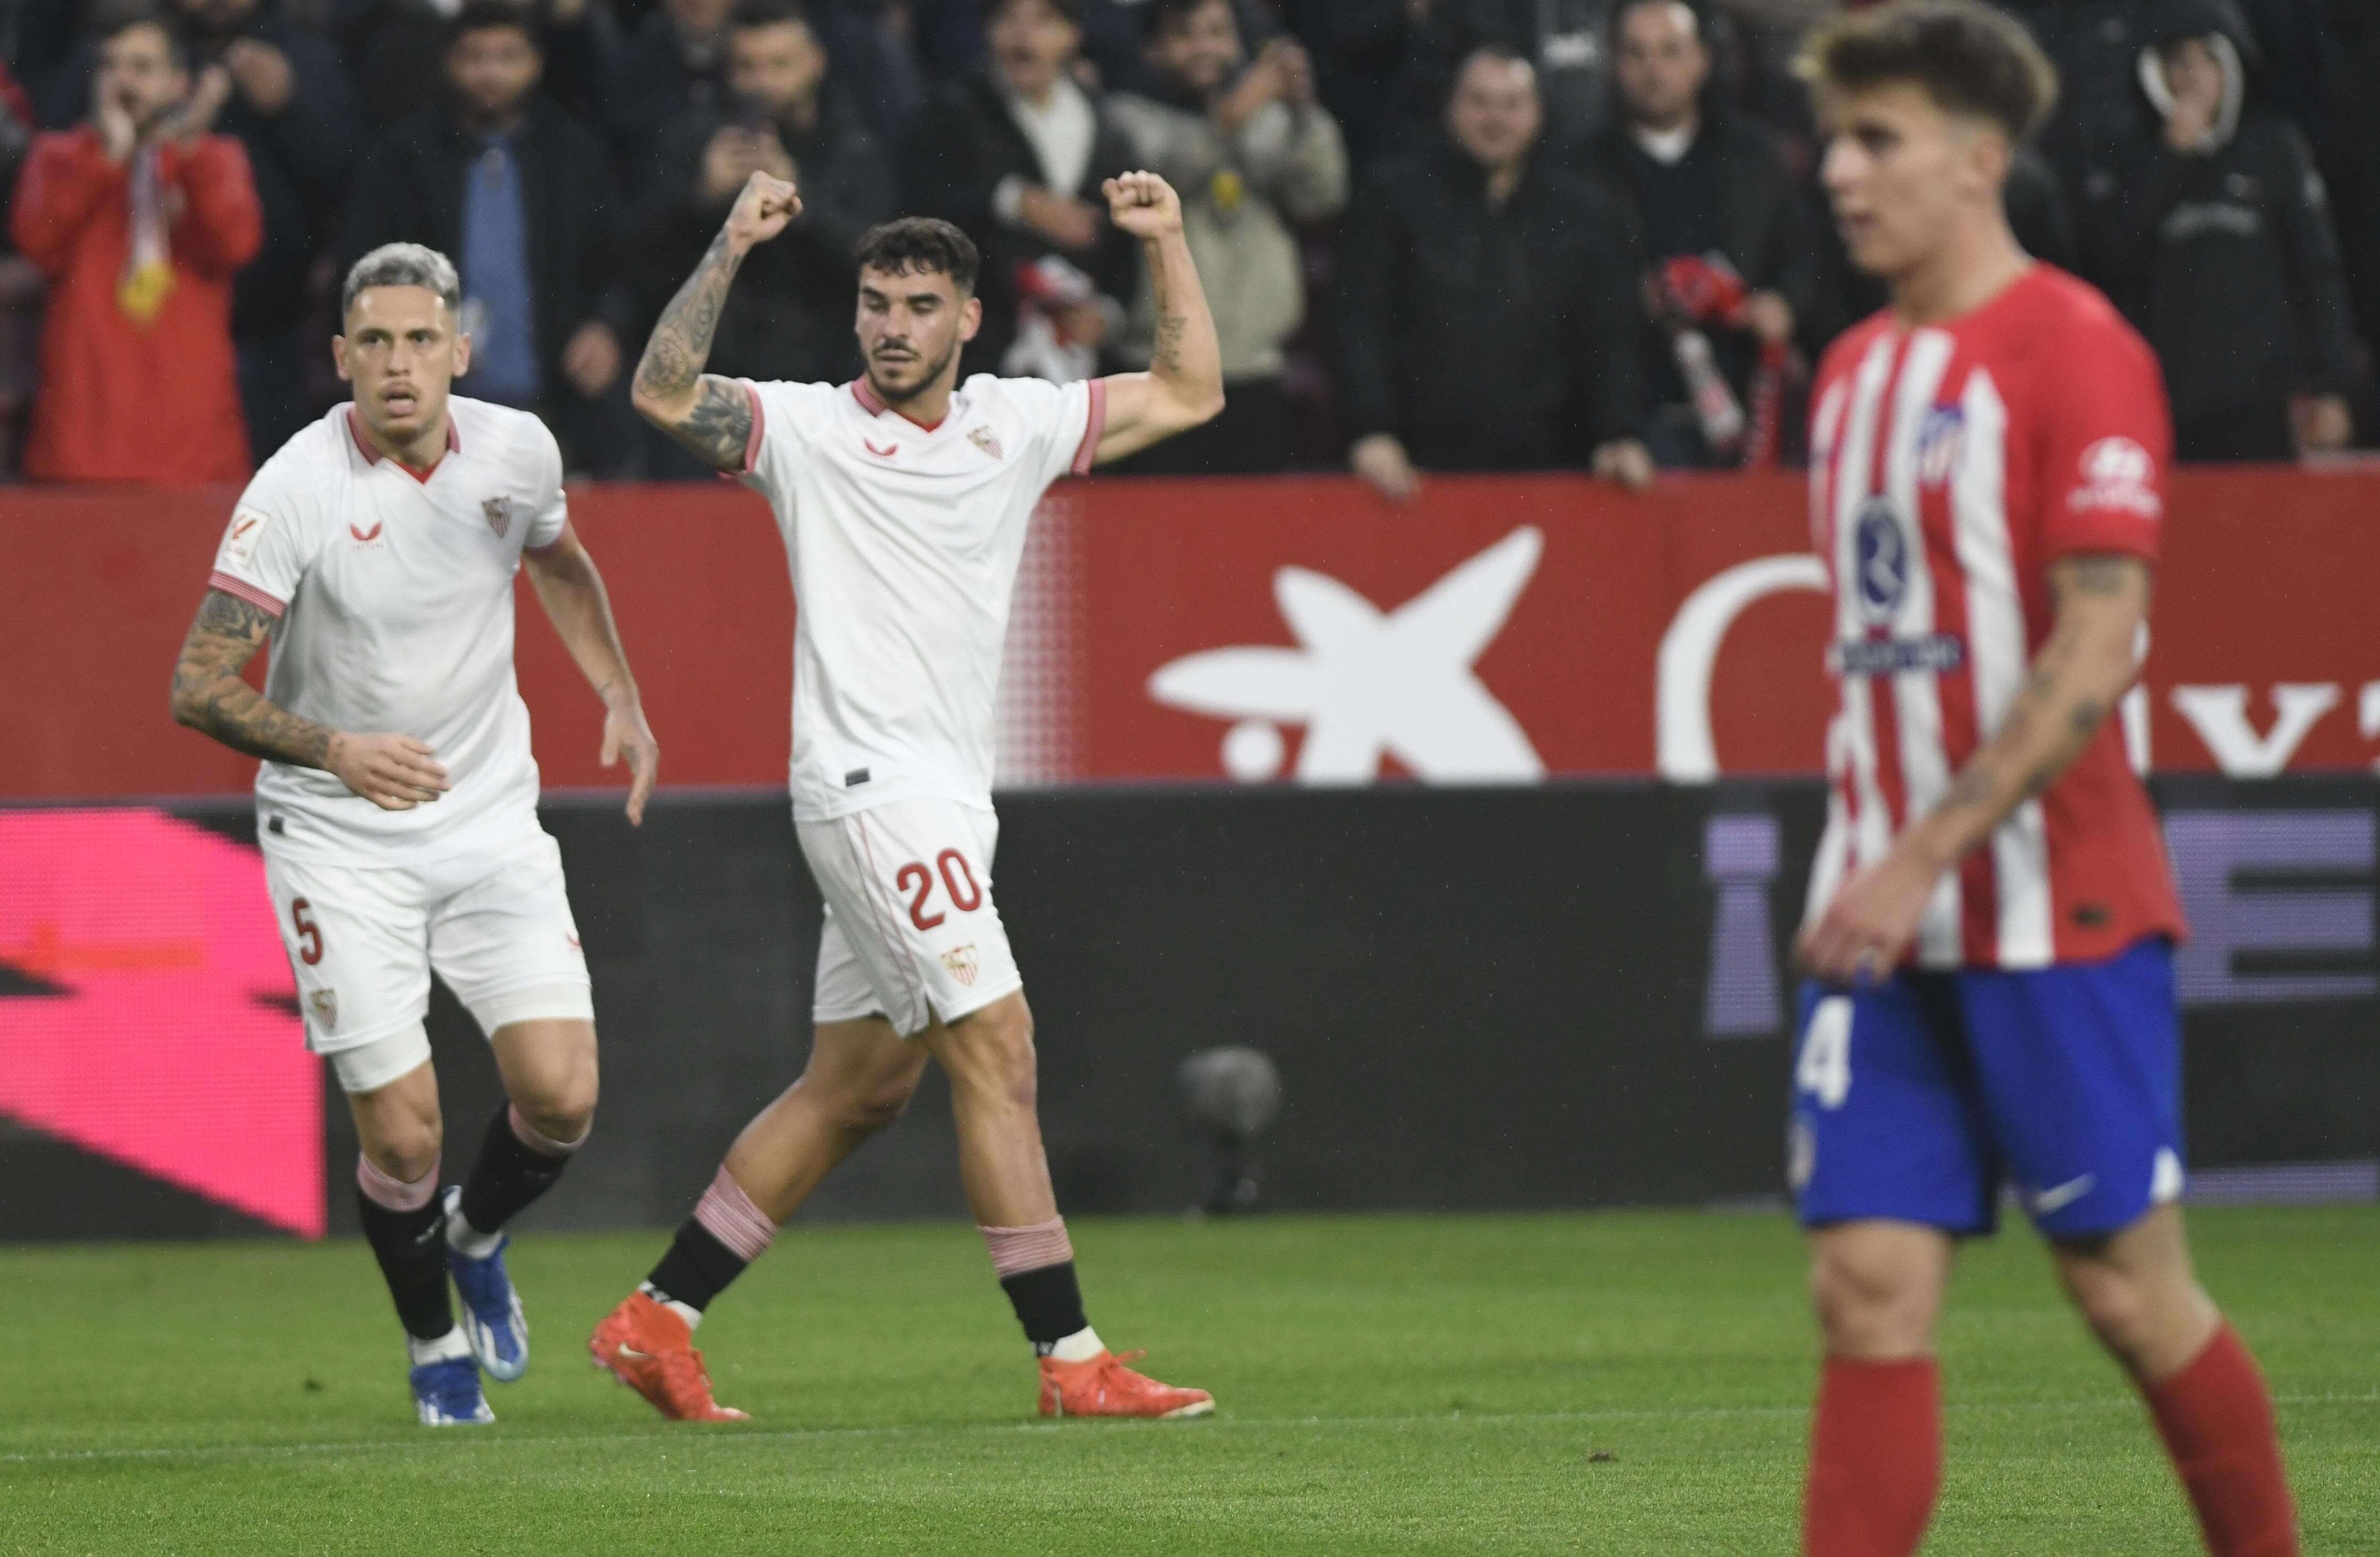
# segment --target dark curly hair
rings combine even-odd
[[[976,245],[960,228],[941,219],[912,216],[883,223],[867,231],[856,247],[854,257],[859,267],[894,274],[909,272],[948,274],[960,296],[973,295],[979,274],[980,257]]]
[[[1814,30],[1796,63],[1796,73],[1820,91],[1856,91],[1900,83],[1916,84],[1946,111],[1979,116],[1998,125],[2013,142],[2022,143],[2039,131],[2055,105],[2058,87],[2055,69],[2022,21],[1975,0],[1897,0],[1893,5],[1841,15]]]

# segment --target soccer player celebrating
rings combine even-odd
[[[259,834],[274,910],[298,987],[310,1048],[330,1058],[358,1125],[359,1214],[407,1333],[419,1419],[430,1426],[492,1421],[478,1374],[516,1380],[528,1363],[528,1327],[503,1259],[507,1221],[552,1186],[587,1137],[597,1096],[596,1042],[588,975],[555,844],[537,822],[538,775],[513,664],[515,574],[525,563],[545,613],[607,707],[602,761],[629,760],[629,821],[639,822],[659,760],[594,563],[567,525],[556,441],[533,416],[449,394],[470,357],[455,267],[432,249],[394,243],[361,257],[346,278],[335,359],[355,397],[288,441],[240,495],[173,679],[174,717],[263,762],[256,781]],[[423,1016],[434,968],[488,1035],[509,1101],[492,1117],[471,1173],[440,1197],[442,1116]],[[274,643],[261,697],[239,674],[269,636]],[[449,1271],[465,1303],[459,1332],[446,1294]]]
[[[1039,1366],[1043,1414],[1183,1417],[1211,1411],[1210,1395],[1150,1381],[1108,1351],[1087,1320],[1038,1125],[1032,1016],[991,890],[997,823],[990,802],[995,688],[1014,578],[1031,514],[1048,484],[1208,420],[1224,401],[1216,333],[1184,237],[1177,194],[1159,176],[1133,172],[1104,185],[1112,222],[1142,241],[1155,293],[1156,348],[1149,371],[1065,384],[981,375],[958,383],[959,352],[980,325],[977,249],[956,226],[917,217],[879,225],[860,242],[856,330],[866,370],[852,384],[749,383],[701,373],[723,298],[744,257],[800,214],[793,184],[755,172],[702,262],[658,322],[633,385],[641,412],[721,470],[739,475],[771,502],[788,554],[797,607],[791,785],[798,841],[827,905],[816,977],[813,1050],[802,1077],[747,1126],[650,1278],[600,1324],[589,1344],[596,1358],[674,1419],[722,1419],[690,1329],[834,1166],[903,1112],[930,1055],[949,1076],[965,1193]]]
[[[2046,117],[2054,72],[2020,24],[1971,0],[1904,0],[1823,25],[1803,55],[1828,138],[1822,177],[1852,258],[1890,285],[1891,305],[1833,346],[1814,388],[1812,485],[1815,540],[1832,577],[1840,710],[1829,734],[1830,809],[1799,950],[1814,979],[1800,997],[1791,1159],[1827,1356],[1815,1409],[1804,1519],[1804,1550],[1829,1557],[1897,1557],[1918,1550],[1939,1480],[1940,1429],[1935,1330],[1957,1238],[1990,1232],[2002,1177],[2011,1180],[2048,1244],[2066,1292],[2143,1393],[2213,1551],[2221,1557],[2295,1553],[2297,1539],[2267,1391],[2252,1358],[2197,1282],[2183,1236],[2178,1016],[2170,945],[2183,928],[2154,814],[2108,714],[2136,676],[2157,545],[2170,424],[2155,359],[2102,296],[2021,251],[2003,217],[2000,188],[2013,151]]]

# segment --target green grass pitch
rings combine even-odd
[[[490,1388],[498,1426],[432,1432],[412,1425],[393,1318],[359,1244],[15,1248],[0,1255],[18,1335],[0,1393],[0,1552],[1465,1552],[1790,1553],[1814,1360],[1794,1231],[1770,1214],[1620,1213],[1502,1217],[1280,1218],[1231,1222],[1085,1222],[1075,1228],[1092,1314],[1112,1344],[1151,1346],[1151,1371],[1216,1391],[1219,1415],[1202,1423],[1038,1422],[1029,1362],[970,1229],[941,1225],[793,1232],[718,1308],[701,1333],[722,1399],[754,1412],[748,1427],[673,1428],[586,1363],[584,1335],[659,1252],[659,1235],[528,1236],[512,1255],[533,1323],[534,1366],[521,1383]],[[2032,1235],[2014,1229],[1964,1255],[1944,1337],[1949,1469],[1928,1553],[2189,1553],[2196,1539],[2139,1405],[2059,1304]],[[2345,1207],[2203,1210],[2192,1218],[2202,1267],[2272,1378],[2312,1552],[2380,1552],[2380,1210]]]

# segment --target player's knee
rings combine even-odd
[[[913,1072],[895,1077],[880,1078],[850,1093],[843,1101],[841,1123],[845,1130],[857,1134],[872,1135],[896,1123],[906,1111],[917,1083],[917,1075]]]
[[[438,1167],[443,1148],[443,1125],[439,1117],[408,1114],[384,1120],[359,1143],[362,1154],[374,1167],[403,1184],[415,1184]]]
[[[2059,1260],[2060,1277],[2067,1293],[2086,1323],[2102,1343],[2119,1356],[2129,1358],[2143,1355],[2155,1348],[2161,1308],[2145,1281],[2114,1262],[2103,1259],[2069,1258]]]
[[[1032,1111],[1038,1104],[1038,1059],[1034,1040],[1034,1025],[1028,1009],[1021,1000],[1009,1000],[965,1017],[951,1028],[953,1045],[965,1057],[965,1064],[953,1069],[953,1081],[996,1096],[1020,1110]]]
[[[512,1100],[512,1106],[521,1111],[521,1118],[548,1140],[580,1140],[595,1125],[595,1099],[599,1096],[594,1066],[586,1064],[540,1079],[534,1088],[520,1088],[527,1094]]]
[[[1869,1248],[1853,1244],[1821,1245],[1814,1257],[1811,1273],[1812,1301],[1829,1352],[1860,1357],[1911,1355],[1930,1345],[1937,1299],[1930,1271],[1890,1248]]]

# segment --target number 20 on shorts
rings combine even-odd
[[[935,858],[941,882],[953,906],[962,913],[973,912],[982,906],[983,894],[965,857],[955,848],[946,848]],[[896,874],[897,890],[909,897],[909,918],[920,931],[929,931],[943,923],[947,916],[939,910],[929,914],[927,907],[936,882],[936,871],[921,862],[914,861],[903,866]]]
[[[1848,996],[1829,996],[1818,1001],[1808,1021],[1794,1075],[1795,1085],[1827,1109],[1840,1108],[1852,1085],[1851,1045],[1853,1003]]]

